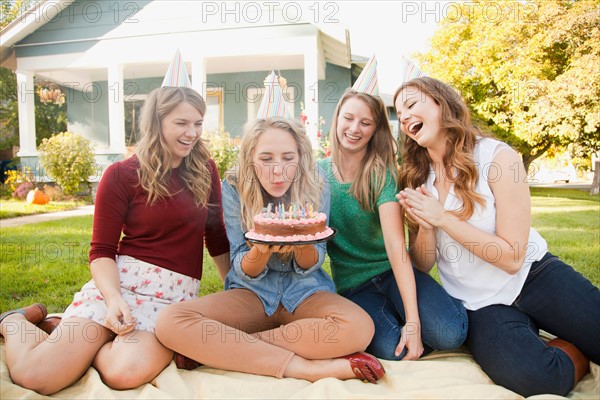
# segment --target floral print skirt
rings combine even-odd
[[[170,304],[197,298],[200,287],[200,280],[127,256],[117,256],[117,262],[120,278],[121,294],[131,308],[132,315],[137,321],[137,330],[154,332],[158,312]],[[63,319],[77,317],[90,319],[104,326],[108,306],[93,279],[83,286],[81,290],[75,294],[74,299],[63,315]]]

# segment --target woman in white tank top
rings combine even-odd
[[[589,359],[600,364],[600,291],[583,276],[548,251],[546,241],[531,226],[530,196],[521,157],[505,143],[486,137],[472,125],[468,109],[460,95],[451,87],[437,80],[425,77],[406,82],[395,92],[394,103],[404,135],[400,186],[404,188],[397,196],[409,222],[410,255],[415,267],[426,273],[437,263],[443,286],[451,296],[461,300],[468,310],[469,328],[467,343],[475,359],[494,382],[525,396],[546,393],[566,395],[589,370]],[[539,328],[558,337],[546,343],[538,335]]]

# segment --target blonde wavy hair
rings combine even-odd
[[[239,161],[237,172],[225,178],[232,184],[237,187],[240,198],[241,208],[241,221],[243,230],[249,230],[254,227],[253,217],[261,211],[267,204],[266,193],[260,184],[253,163],[253,158],[256,146],[262,134],[269,129],[280,129],[290,133],[293,137],[298,147],[299,163],[296,174],[289,190],[289,201],[301,204],[312,203],[317,211],[320,205],[323,180],[317,170],[313,157],[313,150],[309,139],[306,134],[305,130],[298,122],[279,117],[272,117],[265,119],[259,119],[246,125],[239,152]]]
[[[356,91],[350,88],[345,91],[338,103],[334,112],[331,125],[330,146],[332,162],[332,170],[340,165],[343,152],[337,134],[337,121],[342,107],[348,99],[356,98],[364,102],[370,109],[376,124],[374,133],[368,144],[362,170],[358,176],[352,183],[349,191],[357,200],[364,211],[374,211],[377,200],[386,183],[386,171],[389,170],[396,186],[398,181],[398,175],[396,159],[397,149],[397,144],[393,136],[389,125],[387,110],[380,96],[372,96],[368,94]]]
[[[150,93],[142,109],[139,120],[141,135],[136,147],[136,152],[139,162],[138,176],[140,185],[148,192],[148,204],[153,204],[158,200],[176,194],[168,192],[168,184],[172,171],[171,162],[173,155],[168,147],[162,132],[162,122],[164,118],[183,102],[190,104],[204,117],[206,110],[206,106],[202,96],[193,89],[182,87],[162,87],[154,90]],[[210,156],[208,146],[204,140],[199,139],[192,149],[190,154],[183,159],[180,166],[179,173],[185,185],[193,193],[195,205],[207,206],[211,183],[210,174],[207,165]]]
[[[430,77],[424,77],[411,80],[400,86],[396,91],[394,97],[394,104],[403,91],[408,88],[416,89],[433,100],[440,108],[440,127],[445,133],[444,137],[447,151],[443,158],[445,172],[447,177],[451,177],[455,193],[462,201],[463,205],[460,209],[452,213],[461,219],[465,220],[471,217],[477,204],[484,206],[485,199],[474,191],[479,177],[473,158],[474,147],[479,137],[490,136],[480,131],[472,122],[468,108],[461,95],[449,85]],[[426,182],[429,174],[431,161],[427,149],[405,135],[402,135],[402,161],[400,165],[400,181],[401,187],[415,188]],[[405,213],[410,229],[415,232],[418,228],[418,224]]]

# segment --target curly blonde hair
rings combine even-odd
[[[403,91],[408,88],[417,89],[424,95],[430,97],[440,108],[440,127],[445,132],[446,152],[443,158],[443,162],[446,176],[453,181],[455,194],[462,200],[462,207],[454,213],[459,218],[465,220],[471,217],[477,204],[484,206],[485,199],[474,191],[479,177],[473,157],[473,151],[479,137],[490,136],[480,131],[472,122],[468,108],[461,95],[449,85],[430,77],[423,77],[411,80],[400,86],[396,91],[394,97],[394,104]],[[421,147],[416,141],[402,134],[402,161],[400,165],[400,181],[401,187],[415,188],[426,182],[429,174],[431,161],[426,148]],[[417,223],[411,219],[409,215],[405,213],[410,229],[414,231],[418,228]]]
[[[206,106],[202,96],[193,89],[182,87],[162,87],[154,90],[150,93],[142,109],[140,116],[140,127],[141,135],[136,147],[136,152],[139,162],[138,176],[140,185],[148,192],[148,204],[154,204],[157,200],[174,195],[168,191],[168,183],[172,172],[171,163],[173,155],[168,147],[162,132],[162,120],[182,102],[190,103],[203,117],[206,111]],[[211,182],[207,163],[210,156],[208,145],[201,139],[196,142],[189,155],[182,160],[179,173],[185,185],[193,194],[196,205],[207,206]]]
[[[255,149],[261,135],[269,129],[280,129],[290,133],[293,137],[298,147],[299,159],[298,169],[289,190],[289,201],[299,204],[312,203],[318,209],[320,204],[323,181],[315,166],[312,147],[304,129],[298,122],[279,117],[270,117],[266,119],[259,119],[246,125],[239,152],[239,161],[237,172],[225,178],[232,184],[237,187],[240,198],[241,208],[241,221],[243,230],[249,230],[254,227],[253,217],[261,211],[266,205],[266,194],[259,182],[253,163]]]
[[[342,151],[337,134],[337,121],[342,107],[348,99],[356,98],[364,102],[370,109],[376,124],[374,133],[368,144],[362,170],[352,184],[349,191],[357,200],[363,209],[367,211],[374,211],[377,200],[386,184],[386,174],[389,169],[393,180],[397,185],[398,175],[396,159],[397,149],[397,144],[392,134],[388,120],[388,113],[382,99],[378,96],[372,96],[368,94],[356,91],[350,88],[345,91],[338,103],[334,112],[331,125],[330,146],[332,162],[332,170],[340,165]]]

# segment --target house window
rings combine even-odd
[[[207,109],[204,117],[203,130],[205,132],[218,132],[223,129],[224,125],[223,118],[223,103],[222,88],[208,88],[206,95],[206,103]]]
[[[127,148],[133,148],[139,139],[140,130],[139,127],[139,117],[141,109],[148,95],[134,95],[127,97],[124,103],[125,115],[125,144]]]
[[[142,107],[148,95],[129,95],[124,103],[125,115],[125,144],[128,149],[132,150],[139,139],[140,132],[139,123],[139,118]],[[222,92],[221,88],[214,88],[207,92],[206,99],[207,110],[204,117],[203,130],[218,132],[223,126],[223,111]]]
[[[259,109],[264,92],[265,88],[248,88],[247,94],[248,104],[248,120],[252,120],[255,119]],[[292,86],[286,86],[283,92],[283,96],[288,110],[292,116],[296,116],[294,98],[295,100],[295,88]]]

